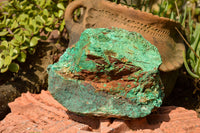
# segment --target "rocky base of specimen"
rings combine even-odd
[[[56,100],[64,106],[70,111],[75,113],[84,115],[122,118],[136,118],[143,117],[150,114],[153,109],[160,106],[164,95],[163,92],[163,86],[160,79],[158,68],[162,62],[160,55],[156,47],[143,38],[140,33],[126,31],[126,30],[115,28],[108,29],[102,28],[97,29],[88,29],[83,32],[79,40],[74,47],[68,48],[60,58],[59,62],[49,66],[48,70],[49,76],[48,82],[49,86],[48,89]]]
[[[161,133],[159,132],[168,133],[181,133],[185,132],[200,133],[200,118],[198,118],[196,112],[192,110],[188,110],[181,107],[176,107],[172,106],[166,107],[161,107],[155,112],[146,117],[142,118],[134,119],[130,120],[110,119],[105,119],[98,117],[93,117],[79,116],[75,114],[69,112],[60,104],[54,99],[48,91],[44,91],[40,94],[23,93],[21,97],[17,98],[14,102],[8,104],[12,111],[0,122],[0,133],[20,133],[24,132],[26,133],[35,132],[50,133],[48,132],[63,133],[100,133],[112,133],[116,132],[131,133]]]

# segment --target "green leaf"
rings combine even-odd
[[[62,3],[58,3],[57,6],[59,9],[65,10],[65,8],[63,4]]]
[[[33,33],[33,30],[31,26],[29,25],[25,25],[25,29],[31,33]]]
[[[182,21],[181,25],[185,28],[185,23],[187,12],[187,6],[185,6],[185,9]],[[179,17],[179,19],[180,19],[180,18]]]
[[[5,58],[4,63],[5,65],[9,65],[12,61],[12,58],[11,57],[7,55]]]
[[[186,60],[185,52],[183,52],[184,65],[187,71],[190,75],[191,76],[194,78],[199,78],[199,75],[196,74],[191,71]]]
[[[18,26],[18,24],[16,20],[15,20],[11,26],[11,30],[17,28]]]
[[[13,34],[20,34],[23,30],[20,28],[16,28],[18,29],[14,30]]]
[[[18,22],[20,22],[23,21],[21,22],[25,21],[25,20],[28,16],[24,13],[22,13],[22,15],[21,13],[17,19]]]
[[[200,75],[199,71],[200,67],[199,69],[200,63],[200,59],[198,59],[195,65],[196,65],[194,68],[194,73],[198,75]]]
[[[37,27],[36,20],[34,19],[30,19],[30,27],[34,32],[35,35],[36,30],[38,26]]]
[[[45,6],[51,6],[51,4],[52,0],[46,0]]]
[[[1,45],[6,47],[7,49],[8,45],[8,42],[7,41],[3,41],[2,43],[1,41]]]
[[[54,31],[48,27],[45,27],[45,30],[48,32]]]
[[[35,18],[35,20],[39,22],[40,23],[44,24],[45,22],[45,21],[42,17],[42,16],[37,15]]]
[[[3,60],[4,59],[0,58],[0,67],[1,69],[4,64],[3,65]]]
[[[7,27],[6,26],[5,24],[1,23],[0,24],[0,29],[3,28]]]
[[[7,15],[4,15],[4,20],[3,18],[2,24],[5,24],[6,26],[5,22],[6,24]]]
[[[45,25],[47,26],[52,25],[55,18],[53,14],[52,13],[51,17],[48,18],[46,24]]]
[[[17,59],[18,59],[19,62],[25,62],[26,60],[26,55],[22,50],[21,52]]]
[[[40,30],[37,26],[34,30],[34,35],[38,34],[40,31]]]
[[[19,47],[15,47],[13,50],[12,59],[13,60],[17,58],[20,52],[20,51]]]
[[[11,63],[8,68],[11,72],[18,72],[19,70],[19,65],[16,63]]]
[[[59,10],[58,15],[59,18],[63,16],[64,12],[63,10]]]
[[[19,21],[21,26],[22,22],[24,22],[24,24],[26,24],[29,17],[30,16],[24,13],[22,13],[22,15],[21,13],[17,19],[18,23]],[[27,5],[27,7],[28,7],[28,6]]]
[[[8,34],[10,32],[6,31],[2,31],[1,33],[0,31],[0,36],[4,36]]]
[[[5,50],[6,48],[6,46],[2,45],[0,45],[0,50]]]
[[[25,30],[24,33],[26,36],[31,36],[31,32],[27,30]]]
[[[174,20],[175,16],[174,12],[172,11],[170,15],[170,19]]]
[[[46,1],[47,0],[40,0],[40,2],[39,6],[42,8],[43,8]]]
[[[37,45],[38,44],[38,40],[41,39],[37,37],[33,37],[30,42],[30,47],[33,47]]]
[[[22,40],[21,44],[25,42],[26,38],[25,34],[23,34],[22,39]]]
[[[9,54],[11,58],[13,54],[13,45],[9,45]]]
[[[18,41],[17,42],[21,43],[22,41],[22,37],[17,34],[13,36],[15,37],[14,38]]]
[[[29,48],[28,51],[30,54],[34,54],[36,50],[34,49],[36,48]]]
[[[12,23],[11,20],[12,19],[6,19],[6,25],[8,26]]]
[[[4,66],[6,67],[0,68],[1,73],[3,73],[7,71],[8,70],[8,66]]]
[[[21,47],[20,45],[20,50],[24,50],[30,47],[27,45],[22,45]]]
[[[44,8],[43,13],[47,18],[49,15],[49,13],[47,9],[45,9]]]
[[[10,41],[10,44],[17,47],[20,45],[20,41],[19,43],[16,39],[14,39]]]
[[[27,0],[22,0],[24,1],[20,2],[21,5],[25,5],[27,2]]]
[[[64,18],[59,28],[59,31],[62,32],[65,26],[65,21]]]

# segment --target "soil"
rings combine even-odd
[[[185,67],[181,68],[180,73],[175,86],[172,92],[169,97],[166,98],[163,104],[163,106],[168,106],[172,105],[180,107],[185,107],[183,108],[195,110],[198,114],[198,117],[200,117],[200,92],[197,87],[195,87],[194,79],[193,79],[189,76],[184,68]]]
[[[25,63],[21,63],[20,65],[20,69],[18,73],[12,73],[8,71],[8,72],[4,73],[0,73],[0,120],[4,118],[6,114],[7,114],[11,111],[8,107],[8,103],[14,101],[14,99],[18,97],[23,93],[28,91],[32,93],[40,93],[42,89],[43,90],[47,90],[47,82],[48,78],[47,69],[48,65],[52,64],[57,61],[58,61],[59,57],[62,55],[66,48],[68,43],[66,39],[60,38],[60,43],[56,43],[59,37],[57,33],[57,31],[53,31],[48,40],[41,42],[37,45],[36,51],[34,55],[27,55],[27,58]],[[65,31],[63,36],[61,37],[65,37],[66,33],[66,31]]]

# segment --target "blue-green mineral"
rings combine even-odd
[[[140,33],[126,31],[126,30],[115,28],[108,29],[102,28],[96,29],[87,29],[82,33],[79,41],[72,47],[67,49],[58,62],[48,67],[49,78],[48,81],[49,86],[48,89],[54,98],[70,111],[79,114],[96,116],[126,118],[136,118],[143,117],[151,113],[152,109],[159,107],[162,103],[163,95],[163,87],[159,75],[158,67],[162,63],[160,55],[156,47],[143,38]]]

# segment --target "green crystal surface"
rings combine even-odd
[[[140,33],[126,31],[126,30],[115,28],[109,29],[100,28],[96,29],[88,29],[83,32],[78,42],[72,47],[67,49],[58,62],[48,67],[49,78],[48,81],[49,85],[48,89],[56,100],[64,106],[70,111],[80,114],[110,117],[125,117],[134,118],[143,117],[151,113],[152,109],[161,105],[163,96],[163,87],[159,75],[158,67],[162,63],[160,55],[156,47],[143,38]]]

